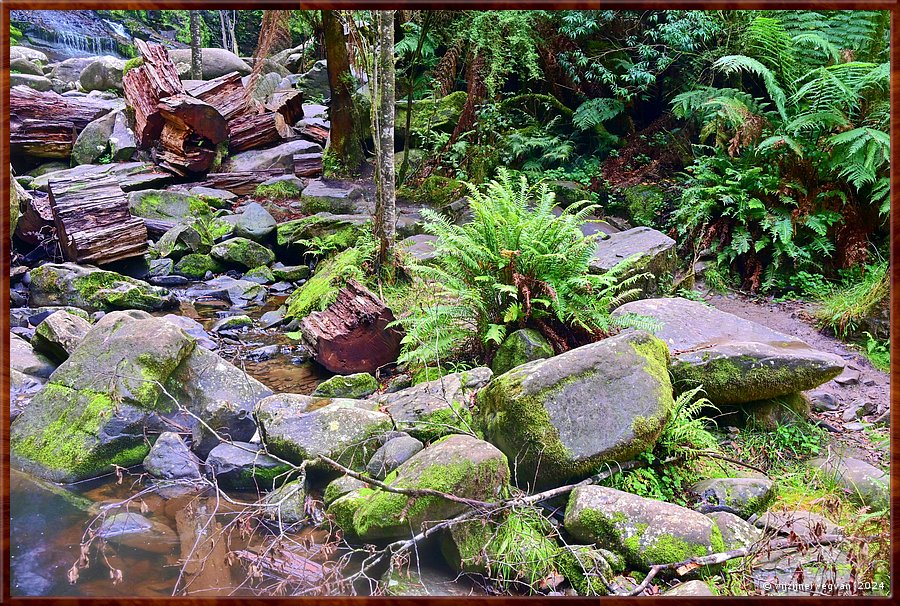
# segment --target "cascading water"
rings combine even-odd
[[[127,30],[122,24],[101,18],[93,11],[32,11],[18,10],[11,12],[11,19],[17,22],[18,26],[32,43],[47,52],[51,59],[60,59],[100,55],[128,56],[123,50],[132,39]]]
[[[123,25],[109,20],[104,19],[103,21],[119,36],[126,39],[131,39],[131,37]]]
[[[72,57],[110,54],[119,55],[118,45],[113,38],[92,37],[70,32],[42,32],[45,40],[58,47]]]

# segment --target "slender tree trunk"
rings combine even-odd
[[[202,55],[200,33],[200,16],[198,11],[193,10],[189,11],[190,21],[191,49],[191,71],[192,79],[197,80],[202,80]]]
[[[225,23],[225,15],[226,11],[220,10],[217,12],[219,13],[221,30],[221,42],[222,48],[226,50],[230,50],[230,45],[229,47]]]
[[[331,161],[329,170],[339,173],[356,173],[363,160],[362,148],[359,136],[354,126],[354,118],[355,112],[353,99],[352,78],[347,47],[342,24],[333,10],[322,10],[323,30],[331,99],[329,116],[331,122],[330,141],[327,155]]]
[[[393,10],[375,12],[377,27],[377,56],[374,82],[370,83],[375,97],[373,104],[373,115],[376,119],[373,125],[374,138],[376,142],[376,204],[374,225],[379,248],[376,266],[379,271],[393,266],[396,229],[395,173],[394,158],[395,102],[395,74]]]
[[[401,166],[399,172],[399,184],[404,184],[409,163],[409,154],[411,135],[411,123],[415,76],[415,65],[419,58],[429,29],[433,12],[429,10],[426,14],[421,30],[416,49],[410,61],[408,79],[408,90],[404,146],[404,154]]]

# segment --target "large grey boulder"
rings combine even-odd
[[[201,477],[199,459],[190,450],[178,434],[173,432],[163,432],[156,440],[143,462],[144,469],[153,477],[166,480],[189,479],[197,479]]]
[[[137,144],[135,135],[129,124],[124,112],[119,111],[114,113],[116,115],[114,126],[109,138],[109,146],[112,160],[116,162],[122,162],[129,161],[133,156],[137,149]]]
[[[843,360],[837,356],[813,349],[799,339],[697,302],[681,298],[662,298],[635,301],[622,305],[613,312],[614,316],[631,313],[653,318],[660,326],[654,333],[666,342],[673,353],[670,368],[676,390],[683,391],[702,384],[707,397],[715,404],[737,404],[769,399],[813,388],[839,375],[844,366]]]
[[[236,71],[242,76],[250,74],[252,68],[239,57],[230,51],[219,48],[201,48],[202,66],[202,80],[211,80]],[[191,49],[168,49],[169,56],[173,63],[184,63],[190,65],[191,61]]]
[[[10,86],[25,86],[41,92],[45,92],[51,90],[52,86],[52,82],[44,76],[24,73],[10,73],[9,78]]]
[[[272,251],[258,243],[243,237],[235,237],[222,242],[212,247],[210,253],[213,258],[228,264],[239,265],[248,269],[269,265],[276,258]]]
[[[119,112],[111,112],[89,123],[79,134],[72,149],[72,163],[78,165],[95,163],[107,151]]]
[[[310,99],[328,99],[331,95],[326,60],[320,60],[315,62],[312,68],[302,75],[296,87],[304,92],[305,98]]]
[[[53,306],[60,305],[73,306],[90,311],[124,309],[158,310],[177,306],[177,300],[167,289],[152,286],[142,281],[110,271],[101,270],[92,266],[84,266],[71,263],[49,263],[30,270],[30,306]]]
[[[422,442],[410,436],[402,435],[389,440],[380,448],[376,451],[366,468],[369,475],[373,478],[381,480],[399,466],[424,448]]]
[[[701,511],[708,506],[719,507],[724,506],[736,511],[742,518],[747,518],[765,508],[774,496],[774,483],[766,477],[741,477],[739,478],[715,478],[703,480],[695,483],[688,490],[688,494],[695,498],[699,502]]]
[[[253,202],[246,205],[235,214],[222,218],[233,226],[233,232],[235,236],[246,238],[256,241],[262,241],[275,231],[277,223],[270,213],[258,203]]]
[[[386,483],[396,488],[417,489],[431,488],[466,498],[491,502],[497,500],[507,487],[509,476],[507,459],[498,449],[488,443],[466,435],[452,435],[434,443],[405,462],[386,478]],[[466,505],[434,496],[416,497],[380,490],[376,490],[366,495],[355,494],[363,497],[352,517],[352,533],[365,541],[401,538],[420,531],[424,522],[447,519],[466,511]],[[337,500],[350,498],[354,492]]]
[[[183,425],[190,414],[198,416],[223,434],[238,434],[244,426],[229,426],[230,420],[250,417],[249,412],[231,417],[217,414],[216,402],[229,411],[241,406],[250,411],[255,402],[245,402],[255,391],[261,396],[268,392],[242,371],[201,347],[175,324],[140,311],[117,311],[106,314],[95,324],[65,362],[50,377],[47,383],[11,426],[11,449],[14,465],[41,477],[60,482],[70,482],[99,476],[109,471],[113,465],[128,466],[140,464],[149,452],[145,434],[167,429],[162,417],[171,416]]]
[[[206,206],[198,197],[185,191],[173,190],[143,189],[145,190],[131,192],[128,197],[130,210],[133,215],[144,218],[177,221],[189,218],[195,215],[197,210]]]
[[[311,179],[301,194],[301,207],[306,213],[328,212],[338,214],[348,213],[353,215],[357,208],[357,202],[362,196],[362,190],[358,185],[331,181],[325,181],[321,179]]]
[[[722,536],[726,550],[738,549],[748,547],[758,541],[762,536],[762,531],[750,523],[738,516],[732,513],[724,511],[718,511],[705,514],[716,523]]]
[[[35,350],[61,362],[65,361],[80,343],[91,327],[90,323],[81,317],[63,310],[51,314],[38,325],[30,344]]]
[[[287,480],[292,467],[262,452],[260,444],[237,442],[223,443],[215,447],[209,454],[206,460],[206,464],[210,471],[216,478],[217,482],[226,487],[238,489],[254,489],[271,490]]]
[[[834,455],[830,457],[821,457],[813,459],[808,462],[809,466],[839,485],[858,503],[868,506],[875,510],[882,509],[890,509],[890,476],[882,470],[862,460],[841,455]]]
[[[10,59],[10,71],[39,76],[44,76],[44,73],[40,65],[23,57]]]
[[[431,381],[422,383],[391,393],[380,394],[372,398],[380,407],[392,417],[396,428],[424,441],[430,441],[451,433],[472,433],[475,426],[470,409],[470,405],[477,390],[485,386],[493,375],[490,369],[484,367],[458,373],[453,373]]]
[[[517,485],[542,488],[584,478],[595,472],[601,464],[627,460],[652,447],[671,415],[674,404],[667,366],[670,354],[664,342],[644,332],[635,331],[577,348],[548,359],[529,362],[497,377],[478,394],[476,419],[487,439],[499,447],[510,459],[516,461]]]
[[[346,466],[362,469],[378,447],[378,436],[393,428],[390,418],[387,414],[366,408],[366,401],[339,399],[330,400],[305,396],[284,397],[285,393],[263,399],[258,403],[255,413],[262,437],[270,452],[295,464],[324,455]],[[321,465],[325,469],[331,469],[326,465]]]
[[[80,72],[79,79],[82,88],[86,91],[102,91],[113,90],[121,92],[123,88],[123,72],[125,65],[125,60],[110,56],[103,56],[89,64]]]
[[[293,158],[294,154],[317,153],[322,151],[321,145],[300,139],[295,139],[267,149],[256,149],[244,151],[230,156],[222,165],[222,172],[250,172],[268,169],[284,169],[293,171]]]
[[[674,271],[676,262],[675,241],[658,231],[648,227],[638,227],[624,231],[610,234],[607,238],[598,241],[594,257],[590,263],[590,272],[604,274],[620,263],[629,259],[632,265],[624,275],[629,276],[646,272],[652,277],[639,281],[638,286],[642,288],[644,295],[653,295],[658,289],[659,281]]]
[[[9,366],[11,370],[17,371],[27,375],[42,378],[46,378],[50,376],[57,366],[47,357],[35,351],[30,343],[16,334],[10,333],[10,347]]]
[[[48,62],[48,58],[46,54],[38,50],[23,46],[17,45],[13,45],[9,47],[9,57],[10,61],[20,59],[24,59],[34,63],[39,63],[45,66]]]
[[[578,541],[597,544],[622,555],[629,565],[645,570],[653,565],[684,561],[690,558],[724,551],[724,544],[718,526],[709,518],[699,513],[674,504],[645,498],[606,487],[587,485],[572,490],[565,513],[564,524],[567,531]]]
[[[57,80],[64,83],[74,83],[79,81],[80,75],[85,68],[96,60],[96,57],[79,57],[66,59],[53,65],[48,76],[52,80]]]

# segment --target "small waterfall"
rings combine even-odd
[[[118,23],[108,20],[104,19],[103,21],[120,37],[126,39],[131,40],[132,38],[122,24]]]

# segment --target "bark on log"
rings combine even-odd
[[[271,102],[266,107],[270,110],[275,112],[281,115],[287,125],[292,126],[304,117],[303,106],[304,96],[300,90],[292,90],[290,91],[276,91]]]
[[[12,114],[10,118],[10,145],[11,153],[43,158],[69,158],[77,135],[74,124],[70,121],[59,121],[51,122],[34,119],[20,119],[18,115]]]
[[[229,124],[229,152],[237,152],[262,147],[288,137],[292,134],[290,127],[286,124],[282,116],[274,112],[257,113],[253,110],[247,109],[232,119]]]
[[[286,171],[282,169],[268,169],[259,171],[245,172],[215,173],[209,173],[204,182],[197,184],[201,186],[227,190],[237,195],[248,195],[253,193],[258,185],[273,177],[284,175]]]
[[[314,312],[302,320],[300,328],[303,339],[314,353],[315,360],[327,369],[338,374],[349,374],[361,372],[374,372],[380,367],[395,361],[399,355],[401,334],[386,325],[395,320],[391,310],[371,292],[356,281],[351,280],[339,293],[335,302],[322,312]]]
[[[294,174],[299,177],[317,177],[321,175],[323,171],[323,153],[307,153],[305,154],[295,154],[293,158]]]
[[[239,72],[233,72],[206,82],[188,91],[193,96],[207,103],[217,109],[222,116],[228,121],[246,108],[246,102],[244,89]]]
[[[215,146],[224,141],[227,135],[227,124],[219,112],[212,106],[200,100],[184,95],[175,95],[162,100],[158,106],[159,112],[165,123],[159,135],[155,157],[159,165],[181,176],[185,176],[191,173],[199,173],[208,171],[216,156]]]
[[[15,231],[16,236],[24,242],[35,246],[42,241],[55,237],[56,230],[48,196],[41,192],[32,191],[29,198],[24,206]]]
[[[123,78],[123,86],[127,102],[135,110],[135,135],[140,149],[148,149],[154,145],[166,121],[159,111],[159,102],[167,97],[186,94],[183,86],[165,48],[160,45],[149,44],[137,38],[135,42],[144,60],[143,65],[130,70]]]
[[[316,143],[324,147],[328,140],[330,130],[323,125],[305,121],[304,123],[298,126],[297,129],[299,133],[303,138]]]
[[[49,182],[49,200],[63,253],[67,260],[79,263],[103,264],[145,254],[147,248],[147,231],[142,219],[130,215],[128,200],[115,178],[108,177],[89,181],[61,179]]]
[[[87,124],[113,110],[115,105],[107,101],[88,97],[64,97],[54,92],[40,92],[23,85],[10,88],[10,116],[17,116],[19,120],[36,120],[50,123],[71,122],[76,131],[80,132]]]

